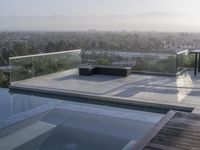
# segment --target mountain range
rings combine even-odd
[[[189,15],[169,13],[159,12],[148,12],[135,15],[120,15],[98,16],[63,16],[59,15],[51,16],[45,16],[41,17],[37,16],[32,16],[20,17],[14,16],[4,17],[0,17],[0,31],[81,31],[86,30],[119,31],[123,30],[128,31],[148,31],[171,32],[200,32],[200,16],[196,15]]]

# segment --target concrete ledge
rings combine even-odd
[[[74,99],[72,100],[74,101],[82,102],[86,102],[86,104],[89,100],[90,103],[98,104],[97,103],[105,105],[109,105],[109,103],[112,105],[117,105],[119,108],[121,104],[122,106],[131,108],[131,106],[151,108],[151,109],[160,110],[165,110],[165,112],[168,112],[170,110],[176,110],[188,112],[192,112],[192,111],[195,107],[190,106],[189,108],[186,104],[176,103],[173,104],[168,102],[162,102],[162,104],[154,101],[138,101],[137,99],[133,100],[134,99],[121,98],[113,96],[105,96],[92,94],[80,93],[69,91],[64,91],[49,89],[40,89],[27,87],[11,86],[10,88],[11,92],[19,91],[23,92],[30,92],[30,94],[38,93],[39,94],[44,94],[50,96],[58,96],[66,97],[77,98],[77,100]],[[79,99],[80,99],[81,97],[81,101]]]

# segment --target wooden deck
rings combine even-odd
[[[198,114],[185,113],[181,112],[170,111],[150,132],[144,137],[144,139],[139,142],[134,146],[134,150],[200,150],[200,115]]]

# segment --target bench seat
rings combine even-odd
[[[101,66],[103,65],[99,66],[101,65],[94,66],[88,65],[90,66],[84,66],[79,68],[79,74],[82,75],[88,75],[99,74],[106,75],[121,76],[127,76],[131,74],[131,67],[125,67],[109,66]]]

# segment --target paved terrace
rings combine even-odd
[[[83,76],[79,76],[76,69],[74,70],[66,71],[47,75],[17,82],[13,83],[13,88],[20,88],[27,89],[60,93],[84,95],[96,97],[101,97],[101,99],[108,98],[118,101],[118,100],[128,102],[140,102],[153,103],[159,105],[161,104],[188,107],[200,107],[200,75],[195,77],[192,70],[184,73],[176,77],[174,76],[161,76],[149,75],[133,74],[128,77],[122,77],[102,75]]]

